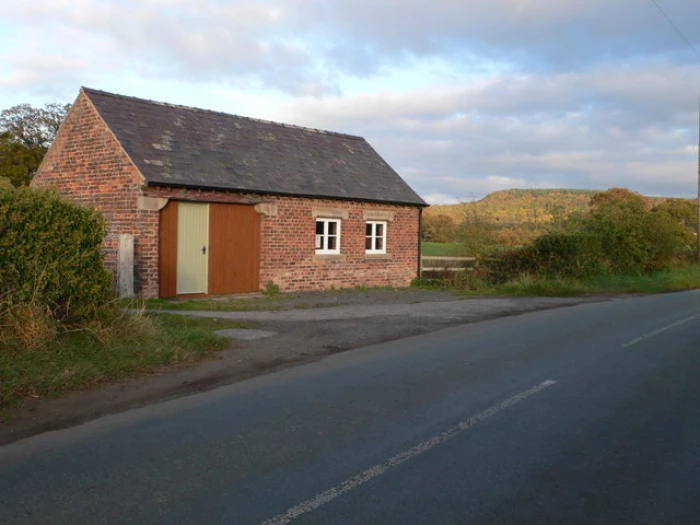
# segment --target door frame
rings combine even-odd
[[[181,202],[178,209],[177,251],[176,278],[176,291],[178,296],[209,295],[210,226],[211,206],[206,202]]]

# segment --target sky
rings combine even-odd
[[[448,203],[478,199],[491,192],[511,188],[628,188],[646,195],[688,197],[698,195],[698,100],[700,89],[700,0],[83,0],[0,0],[0,110],[27,102],[38,108],[47,103],[73,103],[81,86],[148,99],[363,136],[428,203]]]

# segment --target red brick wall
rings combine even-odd
[[[363,286],[406,286],[417,276],[419,212],[417,207],[329,200],[282,197],[277,199],[277,216],[264,216],[262,221],[260,283],[263,288],[268,281],[272,281],[283,290],[314,290]],[[349,218],[341,220],[340,255],[315,255],[315,219],[313,210],[346,210]],[[375,211],[393,213],[393,220],[387,222],[387,255],[365,255],[365,213]]]
[[[34,187],[54,187],[65,197],[74,202],[100,210],[108,224],[108,233],[104,250],[106,267],[116,270],[117,235],[123,233],[134,234],[136,267],[148,269],[136,273],[135,280],[136,291],[151,295],[157,292],[157,248],[158,211],[138,210],[137,202],[143,180],[141,176],[85,95],[81,93],[73,106],[32,182]],[[156,272],[152,269],[155,262]]]
[[[418,249],[419,208],[411,206],[390,205],[333,200],[264,196],[259,195],[172,188],[147,188],[147,196],[191,201],[241,203],[253,204],[264,203],[268,206],[261,214],[260,288],[264,288],[268,281],[273,281],[283,291],[317,290],[363,286],[407,286],[417,275]],[[346,211],[349,218],[341,220],[341,237],[340,256],[315,255],[315,223],[314,210]],[[365,214],[376,211],[393,214],[393,220],[387,222],[387,255],[365,255]]]

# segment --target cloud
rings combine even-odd
[[[440,57],[449,63],[456,74],[500,64],[513,72],[573,71],[602,62],[668,57],[675,63],[697,59],[660,16],[651,3],[640,6],[639,0],[599,0],[556,2],[549,0],[435,0],[429,3],[419,0],[242,0],[222,3],[146,0],[136,3],[113,0],[87,1],[38,0],[0,7],[5,23],[21,28],[22,46],[46,50],[59,48],[86,61],[86,69],[107,59],[119,67],[127,66],[133,72],[159,78],[188,76],[204,81],[225,79],[233,84],[271,87],[294,95],[339,93],[339,79],[345,74],[365,78],[416,60]],[[667,6],[692,38],[700,21],[700,4],[694,0],[676,0]]]
[[[423,195],[477,195],[509,187],[590,187],[629,186],[643,192],[662,195],[687,194],[691,190],[696,150],[690,147],[695,139],[697,120],[697,90],[688,87],[700,85],[700,75],[696,68],[666,64],[651,65],[614,69],[604,66],[580,73],[505,74],[488,80],[398,94],[391,92],[332,97],[295,99],[282,106],[276,116],[282,120],[364,135]]]
[[[32,54],[9,59],[13,66],[14,74],[0,78],[0,88],[6,88],[15,89],[30,85],[44,86],[62,82],[72,77],[77,72],[86,66],[80,59],[67,57],[62,55],[44,55]]]
[[[393,61],[407,55],[418,56],[450,53],[455,59],[476,54],[485,60],[503,62],[520,69],[569,70],[587,66],[603,59],[617,60],[673,53],[686,61],[695,59],[669,27],[652,4],[635,0],[596,0],[574,1],[530,0],[438,0],[427,3],[420,0],[375,0],[371,1],[339,0],[332,3],[333,8],[326,9],[319,21],[341,35],[340,44],[345,49],[355,49],[355,42],[362,42],[363,51],[357,54],[376,66],[384,60]],[[694,30],[700,23],[700,5],[694,0],[677,0],[663,3],[691,37],[698,33]],[[310,19],[318,16],[318,2],[307,2],[303,17]],[[371,54],[364,52],[368,48],[372,50]],[[361,69],[371,67],[365,63]]]
[[[228,1],[142,0],[138,2],[110,0],[35,0],[31,2],[0,3],[0,40],[4,48],[1,60],[0,98],[18,103],[30,100],[73,101],[80,84],[133,95],[362,135],[422,194],[437,200],[472,198],[504,187],[591,187],[626,186],[648,194],[685,195],[694,191],[697,133],[697,97],[700,75],[697,58],[651,3],[637,0],[433,0],[248,0]],[[695,0],[659,0],[659,4],[700,51],[700,3]]]
[[[271,2],[237,2],[222,5],[218,3],[166,2],[159,0],[147,0],[137,3],[130,3],[107,0],[100,2],[63,2],[51,0],[39,0],[31,3],[21,3],[0,13],[19,27],[26,44],[35,48],[51,48],[60,40],[60,47],[72,56],[82,57],[86,64],[85,71],[106,61],[119,68],[126,68],[137,74],[157,78],[189,78],[203,81],[227,79],[231,84],[272,86],[283,91],[302,94],[337,91],[337,86],[325,79],[316,66],[316,61],[306,42],[295,34],[286,9]]]
[[[438,193],[434,193],[432,194],[427,194],[423,196],[424,200],[430,205],[437,204],[456,204],[462,201],[454,196]]]

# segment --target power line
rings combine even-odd
[[[672,20],[664,11],[659,5],[656,0],[650,0],[651,2],[663,16],[674,30],[683,40],[694,53],[700,58],[700,53],[693,45],[685,36],[676,25]]]

